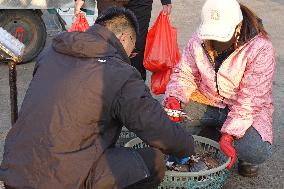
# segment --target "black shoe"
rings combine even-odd
[[[258,174],[259,166],[257,165],[251,164],[240,160],[238,164],[238,171],[241,176],[248,177],[254,177],[258,176]]]

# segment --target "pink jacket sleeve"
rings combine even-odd
[[[250,58],[245,71],[244,75],[240,84],[239,91],[235,103],[230,107],[230,111],[227,119],[222,127],[221,132],[227,133],[238,138],[242,138],[248,128],[253,125],[254,118],[260,115],[261,111],[265,108],[273,108],[272,105],[271,94],[272,96],[272,83],[275,66],[275,57],[274,50],[270,42],[266,41],[264,45],[261,47],[256,56]]]
[[[195,63],[195,61],[192,55],[193,51],[193,40],[190,40],[188,44],[185,48],[184,50],[180,61],[175,68],[173,74],[172,72],[171,78],[166,90],[165,95],[165,99],[170,96],[176,97],[177,98],[182,102],[186,104],[187,104],[190,98],[191,94],[195,91],[197,87],[196,82],[196,77],[199,73],[198,69]]]

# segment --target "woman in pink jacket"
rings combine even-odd
[[[227,167],[230,169],[238,156],[239,162],[238,166],[240,175],[251,177],[257,175],[258,169],[258,165],[262,163],[271,156],[272,132],[272,115],[273,111],[272,96],[272,85],[273,75],[275,68],[275,55],[273,47],[265,30],[260,19],[251,11],[246,7],[240,4],[235,0],[207,0],[202,10],[201,20],[201,24],[197,32],[190,40],[183,53],[182,59],[176,67],[167,88],[165,96],[165,109],[173,121],[181,121],[181,108],[183,107],[187,114],[187,119],[183,121],[184,125],[195,134],[201,134],[207,131],[207,135],[214,135],[213,138],[217,138],[214,131],[221,134],[218,138],[220,141],[220,147],[227,156],[232,158],[231,164]]]

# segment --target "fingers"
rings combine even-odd
[[[77,0],[75,3],[74,13],[76,17],[78,16],[81,11],[80,9],[81,9],[84,4],[84,1],[80,0]]]
[[[167,5],[163,5],[163,12],[166,14],[170,15],[171,14],[172,6],[173,5],[169,4]]]
[[[236,161],[236,156],[232,156],[234,157],[231,157],[231,160],[229,165],[227,166],[227,170],[230,170],[232,168]]]
[[[228,157],[232,158],[231,159],[230,163],[227,167],[227,170],[230,170],[232,168],[236,161],[236,152],[234,148],[233,147],[226,150],[229,152],[225,153]]]
[[[228,166],[227,165],[227,170],[230,170],[233,166],[236,161],[236,150],[230,143],[226,141],[222,141],[221,143],[220,141],[220,147],[223,152],[226,156],[231,158],[231,160]]]
[[[168,9],[168,15],[170,15],[172,10],[172,5],[170,4],[167,5]]]
[[[75,16],[78,17],[80,15],[81,11],[82,10],[75,10],[74,13]]]
[[[168,115],[169,119],[174,122],[176,123],[182,121],[180,119],[182,118],[176,117],[175,117]]]
[[[139,54],[137,53],[133,52],[135,53],[131,53],[131,56],[130,54],[129,58],[133,58],[137,56]]]
[[[171,121],[176,122],[181,122],[183,119],[181,112],[182,111],[176,110],[165,108],[164,109],[168,116]]]

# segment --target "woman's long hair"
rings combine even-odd
[[[240,40],[235,42],[237,45],[238,43],[237,47],[238,47],[244,44],[254,37],[259,34],[261,34],[265,37],[268,37],[268,35],[265,29],[264,28],[262,21],[256,14],[243,4],[240,4],[240,6],[243,16],[242,26],[239,39],[235,39],[238,40]],[[206,49],[208,53],[208,54],[213,61],[215,61],[215,58],[217,55],[212,45],[212,41],[210,40],[206,40],[204,43]]]
[[[243,43],[245,43],[255,36],[259,34],[261,34],[266,37],[269,36],[264,28],[262,21],[256,14],[243,4],[240,4],[241,9],[243,16],[242,26],[241,30],[240,39],[242,42]]]

